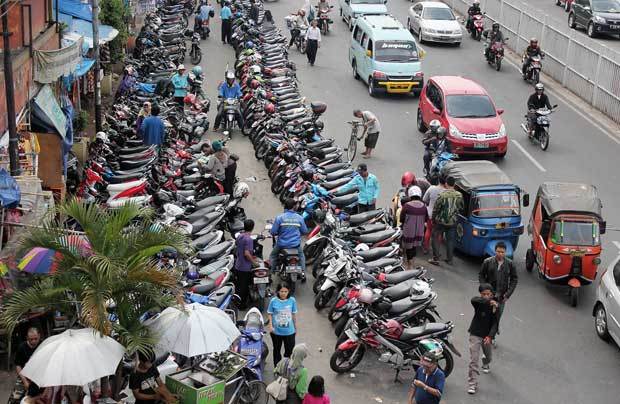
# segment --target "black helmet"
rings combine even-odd
[[[323,223],[324,219],[325,221],[326,214],[323,210],[319,209],[316,209],[313,213],[313,215],[315,222],[319,223]]]
[[[319,120],[318,120],[315,122],[315,126],[318,131],[322,131],[324,128],[324,122]]]
[[[311,170],[307,169],[303,171],[302,170],[301,176],[303,180],[308,181],[312,181],[314,176],[314,172]]]
[[[495,30],[499,30],[500,26],[500,24],[496,22],[492,24],[492,29]]]

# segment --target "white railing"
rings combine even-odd
[[[522,54],[531,37],[539,38],[541,47],[546,54],[543,64],[544,72],[616,122],[620,124],[620,54],[612,49],[584,36],[577,37],[576,33],[568,28],[566,20],[563,22],[543,13],[528,4],[515,0],[481,0],[481,8],[490,22],[498,22],[509,39],[507,46],[518,54]],[[471,3],[467,0],[442,0],[459,13],[465,16]]]

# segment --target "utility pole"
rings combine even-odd
[[[92,19],[93,35],[93,49],[95,61],[94,67],[95,93],[95,124],[97,132],[102,131],[102,113],[101,96],[100,73],[100,63],[99,40],[99,9],[98,0],[92,0],[92,5],[93,15]]]
[[[9,134],[9,147],[10,171],[12,176],[20,175],[19,154],[18,150],[19,144],[19,138],[17,133],[14,92],[13,71],[9,39],[10,35],[8,24],[8,10],[7,6],[10,1],[6,0],[0,5],[0,12],[2,13],[3,37],[3,49],[4,77],[6,94],[7,112],[7,118]]]

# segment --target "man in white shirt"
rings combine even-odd
[[[376,146],[381,129],[379,121],[375,114],[370,111],[362,111],[358,109],[353,110],[353,115],[358,118],[361,118],[363,122],[366,135],[365,141],[365,145],[366,149],[362,154],[363,158],[370,158],[372,151]]]
[[[318,27],[318,23],[317,19],[313,19],[310,27],[306,32],[306,52],[308,63],[312,66],[314,65],[318,48],[320,47],[321,37],[321,33]]]

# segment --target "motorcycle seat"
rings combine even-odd
[[[234,255],[229,255],[218,259],[198,269],[198,273],[202,276],[209,276],[216,271],[223,269],[230,269],[234,263]]]
[[[195,190],[179,190],[175,192],[178,195],[185,196],[183,197],[195,196],[196,192]]]
[[[353,174],[353,170],[349,168],[345,169],[344,169],[333,172],[326,175],[326,181],[332,181],[341,178],[345,177],[349,177]],[[326,153],[331,153],[327,151],[326,151]],[[335,147],[333,151],[335,151]]]
[[[113,184],[108,185],[106,190],[111,194],[122,192],[124,190],[142,185],[147,180],[143,179],[141,180],[136,180],[132,181]]]
[[[122,148],[118,150],[118,153],[122,155],[133,154],[140,153],[145,151],[151,148],[151,146],[145,146],[142,146]]]
[[[420,305],[420,302],[416,302],[411,300],[408,295],[403,298],[392,302],[387,311],[389,316],[396,316],[406,312],[414,308],[415,307]]]
[[[373,261],[383,257],[390,253],[393,250],[392,247],[376,247],[378,248],[373,248],[366,251],[359,251],[356,255],[361,258],[365,261]]]
[[[209,295],[209,301],[208,305],[215,307],[220,307],[224,302],[230,295],[234,294],[235,290],[234,286],[230,284],[226,284]]]
[[[331,181],[326,181],[319,184],[324,188],[328,190],[331,190],[339,187],[351,181],[351,178],[347,177],[348,178],[339,178],[335,180]],[[336,199],[338,198],[333,198]]]
[[[386,298],[392,301],[396,301],[403,298],[408,297],[410,293],[411,287],[415,279],[411,279],[406,281],[405,281],[389,287],[381,291],[381,295]]]
[[[359,194],[355,193],[356,194],[350,194],[338,197],[336,197],[332,198],[330,202],[335,206],[340,207],[345,207],[353,204],[357,202],[359,197]]]
[[[387,239],[393,236],[396,230],[391,228],[391,229],[384,230],[376,233],[362,234],[357,238],[359,242],[364,243],[368,243],[373,244]]]
[[[340,151],[335,153],[331,153],[325,156],[324,158],[320,159],[313,158],[312,160],[314,164],[319,165],[326,162],[330,161],[334,159],[339,159],[341,155]]]
[[[349,228],[348,232],[352,235],[357,236],[364,234],[374,233],[385,230],[389,227],[383,223],[372,223],[367,225]]]
[[[196,203],[197,208],[202,208],[213,205],[223,204],[227,203],[230,197],[228,194],[223,194],[221,195],[211,196],[200,201]]]
[[[126,170],[114,170],[112,174],[112,175],[116,176],[117,175],[124,175],[131,174],[129,175],[139,174],[137,173],[142,174],[149,170],[149,167],[145,166],[144,167],[140,167],[132,169]]]
[[[375,210],[374,210],[358,214],[352,215],[349,217],[349,223],[353,226],[366,222],[379,215],[383,212],[382,209],[377,209]]]
[[[387,274],[385,276],[385,281],[391,284],[398,284],[407,280],[415,278],[419,278],[423,273],[424,271],[417,269],[415,270],[410,270],[393,273]]]
[[[211,260],[219,257],[230,252],[235,243],[232,239],[224,242],[220,243],[202,250],[197,253],[199,257],[204,260]]]
[[[192,241],[190,244],[191,247],[197,249],[201,249],[205,247],[206,245],[210,244],[215,241],[214,240],[218,238],[221,239],[222,235],[222,231],[214,231],[206,234]]]
[[[139,139],[130,139],[125,142],[125,146],[128,148],[136,147],[140,146],[144,146],[143,143],[143,141]]]
[[[156,159],[155,155],[154,157],[149,157],[141,160],[133,161],[120,161],[120,167],[123,169],[130,169],[134,168],[143,167],[152,164]]]
[[[208,294],[212,291],[217,287],[217,284],[216,279],[207,278],[203,278],[197,285],[192,286],[190,290],[194,293],[201,294]]]
[[[335,197],[339,197],[347,195],[354,193],[356,193],[360,190],[356,187],[358,186],[356,186],[349,189],[343,190],[337,190],[333,192],[333,196]]]
[[[144,174],[140,172],[136,172],[138,173],[130,174],[118,175],[108,176],[104,176],[104,177],[108,183],[113,184],[117,184],[124,183],[128,181],[134,181],[140,179]]]
[[[292,248],[281,249],[282,255],[287,256],[298,256],[299,254],[299,253],[298,249]]]
[[[189,175],[183,177],[183,183],[194,183],[199,182],[202,178],[202,174],[199,172]]]
[[[376,260],[367,262],[361,265],[362,268],[365,269],[371,270],[383,268],[387,266],[396,265],[400,264],[400,259],[396,258],[381,258]],[[395,282],[389,282],[392,283],[397,283]]]
[[[214,211],[218,205],[211,205],[204,208],[199,209],[187,216],[187,221],[191,223],[191,222],[196,221],[208,214]]]
[[[187,221],[193,225],[191,226],[197,227],[197,226],[202,228],[215,219],[222,213],[218,211],[213,211],[206,213],[201,214],[203,215],[191,215],[192,217],[191,219],[188,217]],[[207,222],[203,224],[202,223],[203,221]]]
[[[417,327],[405,328],[399,339],[402,340],[409,340],[424,336],[425,335],[431,334],[449,329],[449,326],[443,323],[425,323],[427,324]]]

